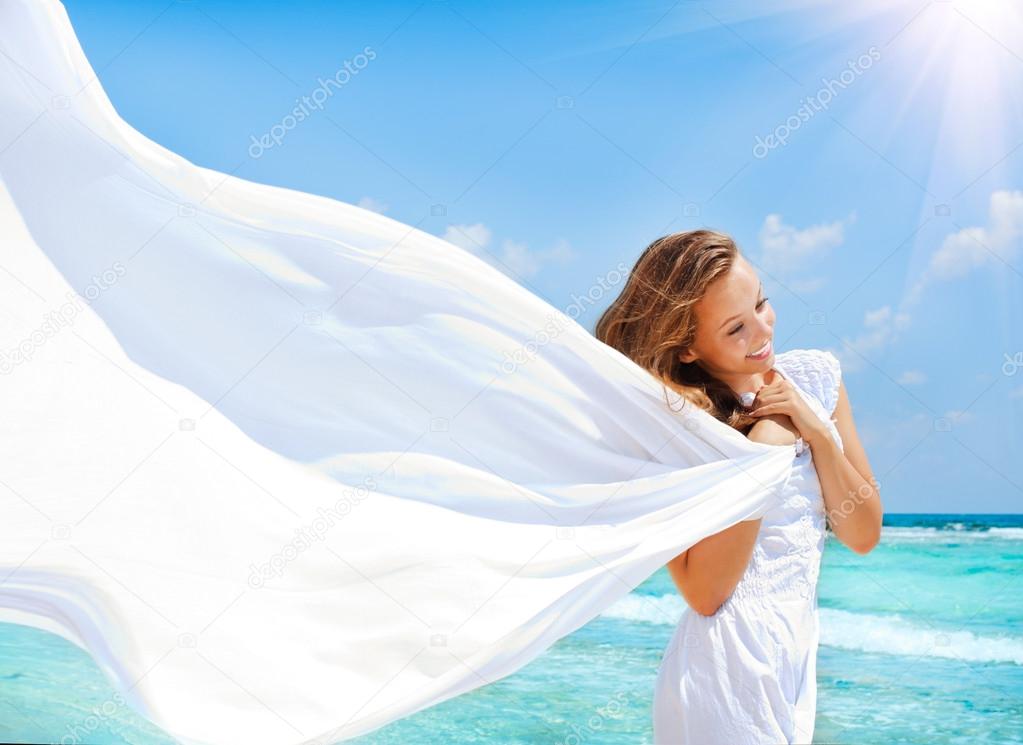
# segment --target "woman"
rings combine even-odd
[[[755,441],[773,444],[793,443],[799,456],[778,504],[758,519],[742,521],[693,545],[668,564],[669,573],[690,607],[684,612],[659,667],[654,702],[654,742],[678,744],[809,743],[813,733],[816,703],[815,666],[819,635],[816,588],[826,523],[841,542],[863,555],[879,541],[882,507],[868,460],[859,440],[837,359],[829,352],[798,348],[775,355],[773,344],[774,314],[755,271],[728,236],[707,229],[669,235],[651,243],[638,260],[622,293],[597,323],[596,335],[650,371],[687,398]],[[751,409],[745,409],[742,396],[755,394]]]

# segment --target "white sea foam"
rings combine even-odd
[[[987,534],[997,537],[1013,540],[1023,540],[1023,527],[992,527],[987,532]]]
[[[989,540],[1003,540],[1018,541],[1023,540],[1023,527],[992,527],[986,530],[966,529],[962,523],[953,523],[947,528],[941,529],[929,526],[902,527],[890,526],[883,527],[881,543],[892,542],[916,542],[949,541],[959,542]]]
[[[836,648],[884,654],[955,659],[981,663],[1009,663],[1023,665],[1023,637],[980,635],[969,631],[933,628],[920,621],[910,621],[898,615],[883,615],[860,613],[821,607],[821,644]],[[665,625],[675,625],[686,606],[682,597],[677,595],[647,596],[631,593],[620,600],[603,613],[603,617]]]
[[[631,593],[622,598],[601,614],[605,617],[659,624],[675,625],[686,607],[686,603],[680,595],[665,595],[659,596],[641,595],[637,593]]]
[[[932,627],[917,621],[909,621],[898,615],[879,615],[858,613],[836,609],[821,608],[821,643],[829,646],[853,650],[889,654],[961,659],[968,662],[1007,663],[1023,665],[1023,637],[980,635],[964,630],[949,630]]]

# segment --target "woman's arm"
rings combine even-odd
[[[759,519],[739,522],[720,532],[703,539],[669,562],[667,566],[670,575],[689,606],[702,615],[712,616],[732,593],[744,573],[752,554],[761,523]],[[756,442],[781,445],[794,443],[796,431],[787,415],[765,416],[754,424],[747,437]]]
[[[834,414],[834,420],[844,447],[844,451],[825,430],[808,440],[822,489],[828,521],[835,536],[845,545],[858,554],[866,554],[876,546],[880,539],[883,510],[877,484],[855,427],[851,405],[843,381],[839,388],[839,395]]]

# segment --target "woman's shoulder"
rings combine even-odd
[[[828,414],[832,414],[837,403],[841,378],[841,365],[837,357],[829,350],[810,348],[799,348],[784,351],[776,354],[775,363],[788,377],[818,399]]]

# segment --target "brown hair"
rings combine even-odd
[[[685,363],[678,356],[694,342],[697,323],[695,306],[704,296],[709,285],[729,272],[740,254],[735,242],[725,234],[710,230],[694,230],[662,236],[648,245],[637,260],[621,293],[603,313],[595,326],[595,335],[601,341],[616,349],[653,374],[666,386],[728,425],[745,433],[757,419],[747,414],[739,398],[728,385],[706,372],[697,362]]]

